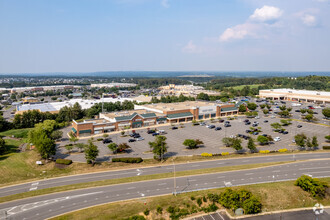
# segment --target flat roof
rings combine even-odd
[[[170,111],[181,110],[190,109],[194,107],[211,106],[218,106],[219,104],[213,102],[199,101],[184,101],[186,102],[168,103],[159,103],[144,105],[143,106],[153,109],[164,111]]]
[[[78,103],[81,105],[82,109],[86,109],[91,108],[94,104],[105,102],[110,102],[114,103],[118,101],[122,102],[126,100],[131,101],[133,101],[133,99],[127,98],[105,98],[103,99],[92,100],[82,99],[71,99],[66,101],[60,102],[43,103],[39,104],[26,104],[18,106],[17,107],[17,111],[39,110],[42,112],[53,111],[58,111],[65,106],[72,106],[76,103]]]
[[[323,91],[305,90],[301,90],[291,89],[284,88],[280,89],[274,89],[260,90],[260,92],[266,91],[265,92],[279,93],[297,94],[306,95],[317,95],[326,96],[330,96],[330,92]]]
[[[102,114],[106,116],[106,117],[113,118],[117,117],[130,116],[135,113],[140,114],[138,115],[145,114],[153,113],[157,116],[166,116],[163,114],[159,113],[151,111],[150,111],[143,109],[139,109],[135,110],[122,111],[116,112],[106,113]]]

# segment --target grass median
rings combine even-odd
[[[143,213],[147,208],[150,212],[147,219],[169,219],[169,214],[166,210],[169,206],[173,206],[190,211],[194,207],[196,207],[196,199],[206,197],[210,193],[219,193],[225,190],[224,188],[217,189],[205,190],[180,194],[176,196],[169,195],[117,202],[96,206],[72,212],[56,217],[52,218],[52,220],[68,220],[101,219],[110,219],[114,220],[127,218],[134,215],[144,215]],[[330,195],[320,200],[315,199],[308,193],[304,191],[299,187],[294,185],[294,181],[286,181],[284,182],[279,182],[230,187],[233,189],[245,189],[249,191],[258,198],[259,198],[263,206],[262,211],[265,212],[278,211],[299,208],[313,207],[318,202],[325,206],[330,205]],[[330,185],[330,178],[323,178],[321,179]],[[157,212],[157,207],[162,207],[163,212]],[[201,207],[205,207],[209,202],[203,202]],[[191,200],[192,196],[195,200]]]
[[[168,173],[156,174],[142,176],[126,177],[127,178],[110,179],[99,181],[89,182],[55,187],[43,189],[21,193],[2,197],[0,199],[0,203],[31,197],[36,196],[66,191],[73,190],[81,189],[85,188],[103,186],[117,184],[134,182],[151,180],[169,178],[173,177],[173,172]],[[281,165],[283,164],[292,163],[292,161],[288,162],[274,162],[254,164],[232,166],[201,169],[184,171],[180,171],[175,173],[177,178],[178,177],[196,175],[212,173],[224,172],[228,171],[243,170],[257,168],[269,166]]]

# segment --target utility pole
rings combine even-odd
[[[175,168],[174,157],[172,160],[173,164],[173,168],[174,178],[174,194],[176,197],[177,192],[176,194],[176,181],[175,172]]]

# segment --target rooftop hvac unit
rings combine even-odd
[[[174,110],[174,108],[170,108],[170,110]]]
[[[316,95],[320,95],[319,91],[318,93],[317,91]]]

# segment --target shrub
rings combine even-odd
[[[229,152],[222,152],[221,155],[224,156],[230,155],[229,154]]]
[[[218,208],[214,203],[212,204],[211,204],[208,206],[204,208],[202,208],[203,211],[207,213],[212,212],[214,212],[219,209]]]
[[[72,162],[72,160],[66,159],[57,159],[56,162],[58,164],[70,165]]]
[[[87,158],[87,162],[86,160],[87,164],[92,164],[92,160],[88,159]]]
[[[159,206],[158,206],[156,210],[157,210],[157,213],[162,214],[163,208]]]
[[[139,215],[135,215],[128,218],[123,219],[125,220],[146,220],[144,216]]]
[[[201,156],[206,157],[210,157],[214,156],[210,153],[207,153],[205,152],[201,154]]]
[[[198,206],[201,206],[202,204],[202,199],[200,198],[198,198],[197,201]]]
[[[193,201],[196,199],[194,198],[196,197],[192,196],[189,198]]]
[[[270,153],[270,151],[268,150],[262,150],[258,152],[265,154]]]
[[[330,150],[330,146],[323,146],[323,150]]]
[[[98,138],[97,141],[103,141],[103,138]]]
[[[203,202],[207,202],[207,200],[205,196],[203,196]]]
[[[285,148],[281,149],[280,149],[277,151],[283,153],[281,152],[285,152],[289,151]]]
[[[301,187],[303,190],[308,192],[312,194],[313,197],[324,197],[326,192],[327,186],[328,188],[327,183],[321,181],[315,178],[305,175],[303,175],[296,180],[295,185]]]
[[[167,213],[168,211],[171,215],[172,214],[175,212],[175,207],[171,206],[170,205],[167,209]]]
[[[132,163],[139,163],[143,161],[144,160],[140,157],[134,158],[128,157],[126,158],[114,158],[113,157],[112,162],[117,162]]]
[[[144,215],[148,216],[150,214],[150,210],[148,209],[147,209],[143,212],[144,214]]]

